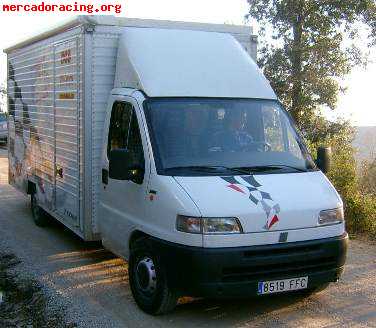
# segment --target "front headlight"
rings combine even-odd
[[[194,217],[190,217],[178,215],[177,217],[176,226],[177,230],[182,232],[198,234],[202,233],[202,229],[201,218]]]
[[[344,214],[343,207],[342,207],[334,209],[326,210],[321,211],[319,215],[318,222],[321,225],[325,225],[336,224],[344,221]]]
[[[237,218],[210,218],[190,217],[178,215],[177,220],[176,226],[178,231],[189,233],[214,234],[228,234],[243,233],[242,228],[240,223]]]
[[[206,234],[217,234],[238,233],[242,233],[242,228],[240,223],[238,219],[234,218],[203,218],[203,233]]]

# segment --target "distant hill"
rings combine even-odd
[[[364,160],[368,160],[376,158],[376,126],[363,126],[361,127],[356,127],[356,134],[355,138],[353,142],[353,146],[357,149],[356,158],[359,163]]]

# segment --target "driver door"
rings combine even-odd
[[[100,212],[99,223],[102,236],[102,240],[104,245],[118,255],[126,257],[128,236],[133,227],[137,225],[139,221],[145,218],[145,206],[143,206],[146,196],[148,174],[144,168],[141,181],[121,180],[111,179],[109,173],[109,156],[111,151],[115,149],[127,149],[131,152],[137,153],[145,169],[145,155],[142,137],[143,133],[139,123],[141,118],[138,108],[137,102],[131,98],[122,97],[122,99],[114,99],[111,108],[111,113],[106,121],[105,137],[107,141],[105,143],[102,158],[102,179],[100,197]]]

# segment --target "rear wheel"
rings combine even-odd
[[[153,249],[150,242],[147,238],[140,238],[132,244],[129,265],[129,277],[130,285],[134,299],[139,307],[148,314],[157,315],[166,313],[172,311],[176,306],[178,297],[176,292],[168,285],[168,281],[165,269],[160,259],[157,254]]]
[[[48,223],[48,216],[46,212],[38,205],[38,201],[34,193],[31,196],[31,208],[33,219],[34,222],[37,226],[42,227],[46,226]]]

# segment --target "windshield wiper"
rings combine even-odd
[[[218,171],[219,169],[236,172],[243,174],[249,175],[249,172],[245,169],[239,168],[235,168],[223,166],[179,166],[175,167],[170,167],[165,169],[168,170],[181,170],[186,169],[190,170],[203,171],[207,172],[210,171]]]
[[[290,169],[301,172],[306,172],[309,170],[287,165],[263,165],[261,166],[242,167],[236,169],[244,170],[248,170],[248,174],[255,171],[257,172],[262,171],[273,170]]]

